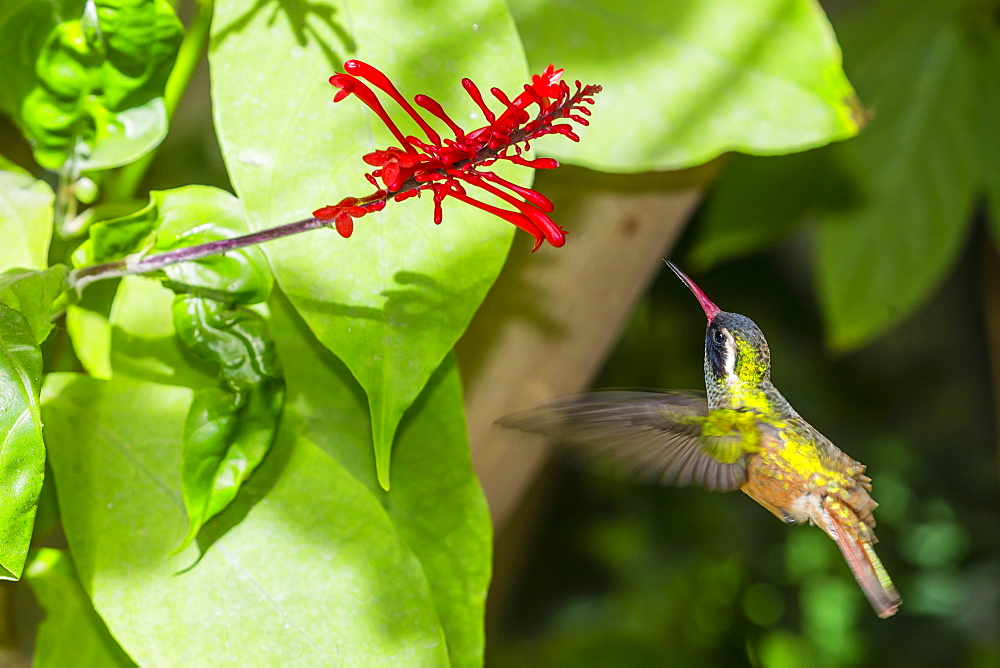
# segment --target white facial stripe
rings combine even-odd
[[[724,361],[724,366],[728,382],[739,382],[735,372],[735,363],[737,355],[737,348],[733,335],[726,329],[722,329],[723,333],[726,338],[725,344]]]

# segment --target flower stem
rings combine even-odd
[[[325,222],[315,218],[306,219],[234,238],[218,240],[152,255],[135,254],[122,260],[81,267],[71,272],[69,280],[79,294],[88,284],[100,280],[118,278],[128,275],[153,272],[175,263],[196,260],[296,234],[326,226]]]

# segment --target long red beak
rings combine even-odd
[[[693,281],[688,277],[675,265],[672,262],[664,260],[667,264],[680,279],[692,292],[702,307],[707,317],[709,323],[711,323],[715,316],[722,310],[715,305]]]

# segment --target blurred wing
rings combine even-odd
[[[625,465],[641,478],[671,485],[698,485],[714,491],[736,490],[746,481],[746,469],[742,459],[732,463],[723,463],[711,457],[700,440],[701,422],[707,414],[707,403],[703,393],[685,392],[658,393],[648,392],[601,392],[561,398],[528,411],[502,417],[497,422],[501,425],[546,435],[563,442],[581,445],[593,451],[608,455]]]

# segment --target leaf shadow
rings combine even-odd
[[[279,346],[286,345],[297,352],[284,356],[288,380],[286,406],[295,406],[296,410],[286,412],[283,417],[287,430],[296,434],[304,434],[362,483],[376,493],[382,491],[375,476],[375,462],[371,439],[370,419],[367,395],[344,362],[321,343],[284,293],[277,291],[272,298],[272,321],[276,330],[285,336],[278,336]],[[315,405],[316,393],[310,384],[321,382],[328,393],[331,387],[342,388],[343,393],[338,399],[341,406],[355,405],[363,416],[363,423],[347,424],[332,422],[327,411],[309,409]],[[362,448],[331,448],[331,439],[316,437],[315,434],[334,433],[345,429],[362,438],[369,446]],[[301,367],[303,358],[308,358],[308,373]]]
[[[410,322],[428,317],[440,317],[444,307],[461,297],[460,291],[446,289],[441,282],[430,276],[418,272],[402,270],[396,273],[393,278],[398,288],[383,290],[380,294],[386,301],[382,307],[338,303],[319,300],[304,295],[297,297],[296,302],[302,304],[303,309],[327,315],[378,321],[393,327],[404,327]]]
[[[241,487],[236,497],[226,508],[203,525],[195,540],[199,553],[192,563],[178,570],[174,575],[181,575],[196,567],[216,542],[245,519],[252,508],[269,493],[283,473],[290,459],[295,437],[288,429],[281,429],[280,424],[275,441],[259,466]]]
[[[241,16],[219,30],[214,36],[214,45],[219,45],[232,35],[243,31],[260,14],[273,5],[267,20],[268,27],[273,28],[280,14],[284,15],[300,47],[307,47],[311,41],[315,41],[323,53],[331,68],[336,69],[342,67],[344,59],[330,46],[318,26],[323,26],[337,37],[346,53],[351,54],[357,52],[357,44],[348,31],[335,20],[336,9],[325,3],[306,0],[257,0],[254,4]]]

